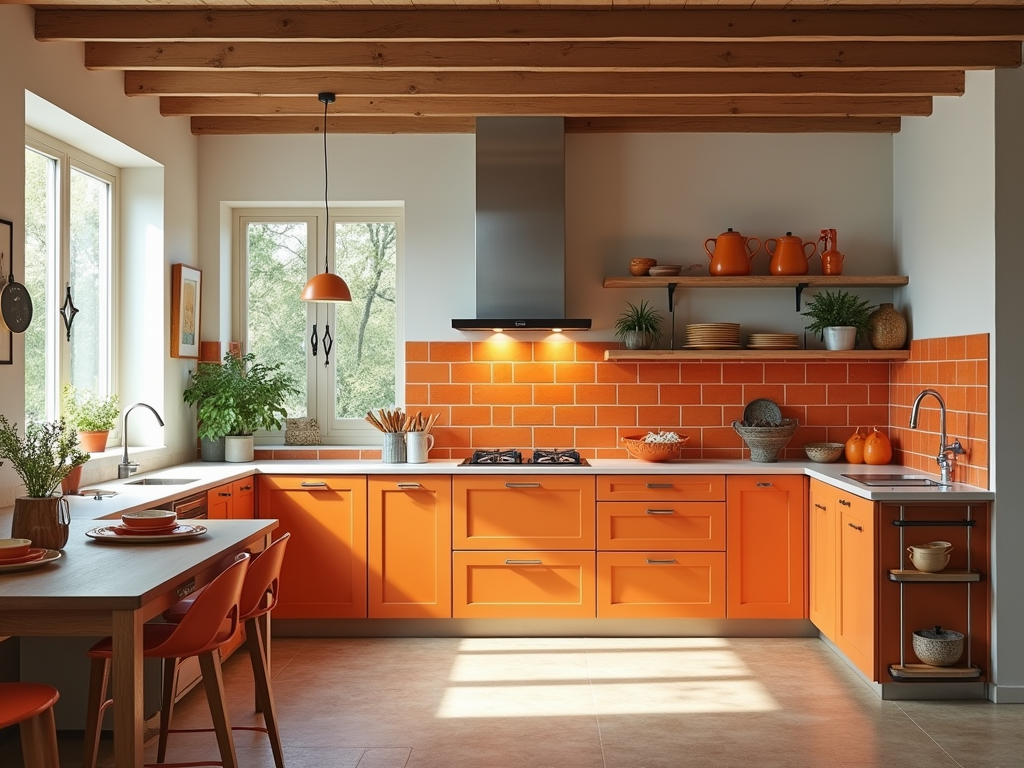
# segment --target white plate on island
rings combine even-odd
[[[158,534],[139,534],[125,535],[116,531],[119,526],[107,526],[95,528],[86,532],[86,536],[98,541],[126,543],[150,543],[174,541],[191,538],[207,533],[207,528],[201,525],[179,524],[176,528],[166,533]]]

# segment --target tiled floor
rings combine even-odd
[[[713,766],[811,768],[890,766],[894,768],[1020,768],[1024,763],[1024,707],[976,702],[882,702],[821,641],[809,639],[280,639],[274,643],[274,686],[288,768],[675,768]],[[252,687],[247,658],[239,653],[224,666],[235,725],[257,723],[251,711]],[[168,760],[184,761],[217,756],[213,734],[172,735]],[[235,732],[241,768],[273,768],[270,750],[262,733]],[[208,725],[205,697],[198,688],[178,707],[177,727]],[[61,744],[62,766],[79,765],[80,741]],[[0,753],[0,767],[21,765],[10,743]]]

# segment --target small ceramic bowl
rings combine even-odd
[[[940,573],[948,564],[953,544],[943,541],[936,541],[920,545],[912,545],[907,548],[912,563],[919,571],[930,573]]]
[[[657,260],[649,258],[635,258],[630,261],[629,269],[631,274],[635,276],[643,276],[649,274],[649,269],[657,265]]]
[[[28,554],[32,544],[31,540],[23,538],[6,538],[0,540],[0,561],[9,559],[13,559],[23,557]]]
[[[943,667],[955,664],[960,660],[963,650],[964,634],[950,630],[945,630],[936,625],[934,629],[914,631],[912,640],[914,653],[924,664]]]
[[[123,524],[131,528],[164,528],[169,526],[176,521],[176,513],[171,510],[150,509],[125,513],[121,516]]]
[[[845,448],[844,443],[827,443],[809,443],[804,445],[804,449],[806,454],[810,460],[819,463],[831,463],[837,460],[843,455]]]

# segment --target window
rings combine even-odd
[[[377,433],[363,420],[367,410],[393,407],[399,403],[398,272],[402,241],[402,211],[398,209],[353,209],[330,212],[331,237],[326,261],[348,282],[354,301],[344,304],[305,304],[298,299],[307,279],[324,268],[324,212],[302,211],[238,211],[240,252],[243,256],[238,301],[243,348],[267,364],[279,362],[292,373],[301,391],[287,406],[289,416],[310,416],[316,419],[326,443],[364,443]],[[311,340],[315,323],[318,341],[314,357]],[[326,329],[330,329],[331,349],[325,350]]]
[[[114,231],[117,169],[47,136],[32,131],[26,140],[25,161],[26,168],[25,283],[34,303],[34,320],[25,334],[25,354],[26,420],[50,420],[59,416],[61,391],[66,384],[105,396],[115,392],[113,331],[115,296],[113,291]],[[78,311],[69,333],[59,312],[69,294]],[[119,440],[119,435],[112,433],[110,440]]]

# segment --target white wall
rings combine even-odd
[[[187,362],[168,359],[165,326],[169,311],[169,263],[176,262],[197,263],[197,141],[190,133],[187,119],[160,117],[156,99],[130,99],[125,96],[120,72],[89,72],[84,68],[82,44],[37,43],[34,38],[34,11],[26,6],[0,5],[0,104],[0,165],[5,183],[0,184],[0,217],[16,222],[15,250],[19,263],[23,253],[24,187],[19,180],[24,178],[25,94],[27,90],[141,153],[163,168],[156,193],[164,200],[159,232],[149,232],[163,265],[148,274],[149,286],[144,289],[157,299],[148,303],[145,315],[121,316],[121,336],[132,343],[126,346],[120,370],[127,396],[150,402],[163,414],[168,427],[158,433],[133,434],[133,439],[162,442],[168,448],[147,455],[143,462],[148,469],[175,462],[194,450],[194,419],[180,399]],[[22,338],[15,336],[15,365],[0,367],[0,411],[13,422],[22,423],[24,411],[24,352]],[[9,506],[22,489],[16,475],[6,466],[0,469],[0,507]],[[156,361],[158,374],[143,386],[139,372]],[[123,255],[129,262],[140,257],[132,242]],[[91,482],[100,468],[90,465],[84,477]],[[109,477],[116,460],[112,458],[103,469]],[[127,267],[121,275],[133,272]]]

